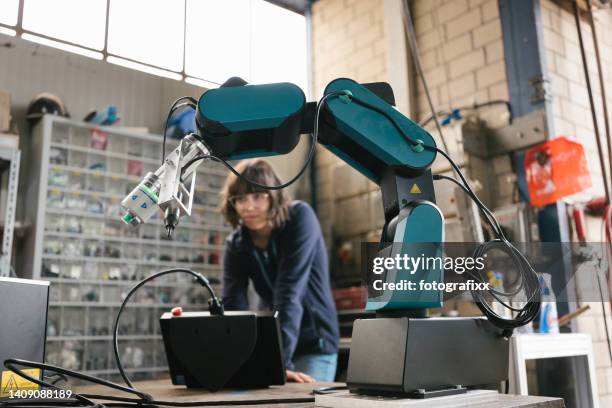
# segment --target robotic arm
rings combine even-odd
[[[380,187],[385,221],[377,256],[394,258],[406,254],[440,258],[444,239],[444,218],[436,204],[430,167],[438,154],[445,156],[458,173],[464,190],[476,203],[499,237],[477,248],[478,257],[496,245],[504,248],[522,274],[521,286],[528,295],[527,303],[520,309],[503,303],[517,314],[513,319],[507,319],[497,314],[487,303],[486,293],[502,303],[500,297],[509,295],[494,290],[472,293],[479,307],[486,317],[423,319],[427,308],[442,307],[442,292],[437,290],[376,291],[370,284],[366,309],[376,311],[376,319],[359,319],[354,323],[347,379],[349,387],[366,393],[393,392],[402,395],[418,393],[420,397],[465,392],[467,386],[499,382],[508,376],[508,338],[513,329],[532,321],[539,311],[540,294],[537,274],[526,259],[506,238],[491,212],[482,204],[450,157],[436,146],[432,136],[392,107],[392,92],[386,84],[359,84],[353,80],[341,78],[331,82],[318,103],[307,103],[301,89],[289,83],[247,85],[240,80],[206,92],[199,99],[196,109],[197,133],[186,136],[155,173],[150,173],[122,202],[125,222],[134,225],[147,221],[158,208],[163,209],[166,228],[170,235],[181,215],[190,215],[196,168],[205,159],[219,161],[238,174],[226,161],[289,153],[297,144],[302,133],[312,133],[313,139],[308,162],[311,158],[317,141]],[[391,269],[379,277],[385,283],[443,281],[442,264],[434,268],[409,271]],[[304,172],[305,165],[297,176],[281,186],[262,186],[252,182],[256,187],[274,189],[286,187]]]
[[[314,142],[319,142],[381,188],[385,222],[377,256],[394,258],[398,255],[417,253],[427,257],[441,257],[444,238],[444,218],[435,203],[432,173],[429,169],[438,154],[442,154],[454,164],[446,153],[438,149],[432,136],[393,107],[392,91],[387,84],[362,84],[341,77],[328,84],[320,101],[307,103],[301,89],[290,83],[247,85],[241,80],[233,78],[222,87],[205,92],[197,102],[196,122],[199,133],[186,136],[155,173],[150,173],[121,203],[126,212],[122,220],[135,226],[148,220],[159,208],[164,212],[165,226],[170,236],[182,215],[190,215],[195,181],[195,169],[205,158],[219,161],[235,172],[226,161],[289,153],[297,144],[301,134],[312,133]],[[511,320],[501,318],[489,308],[482,294],[473,293],[481,310],[498,326],[508,330],[526,324],[534,318],[539,310],[539,288],[536,274],[522,254],[508,242],[501,231],[498,243],[504,246],[522,272],[528,297],[527,305]],[[425,309],[442,307],[442,291],[377,291],[368,284],[367,310],[408,310],[412,316],[423,316]],[[390,283],[405,281],[443,282],[443,269],[438,265],[433,268],[409,271],[391,269],[381,276],[383,281]],[[466,180],[455,165],[470,197],[476,201],[488,222],[497,224],[492,215],[469,188]],[[259,186],[263,188],[281,188],[293,182],[304,170],[305,166],[295,178],[281,186]],[[492,296],[499,301],[501,293],[493,291]],[[481,248],[482,253],[492,247]],[[309,161],[314,150],[313,142]]]
[[[386,84],[365,86],[344,78],[332,81],[325,90],[323,99],[319,104],[307,103],[301,89],[290,83],[258,85],[225,86],[205,92],[198,101],[196,119],[199,135],[192,134],[185,137],[177,148],[170,153],[156,172],[147,174],[144,179],[122,202],[125,222],[134,225],[145,222],[160,208],[164,213],[165,226],[170,235],[182,215],[190,215],[195,181],[195,168],[205,159],[214,157],[225,161],[289,153],[297,145],[301,133],[314,133],[317,141],[381,187],[385,224],[380,246],[381,256],[393,256],[406,251],[401,247],[419,243],[443,243],[443,215],[436,206],[431,172],[428,170],[436,157],[435,142],[431,135],[395,109],[372,90],[388,95],[393,93]],[[367,309],[423,309],[442,306],[442,295],[439,291],[419,292],[370,292]],[[442,269],[412,272],[387,271],[386,281],[396,282],[402,279],[434,281],[442,282]],[[423,247],[432,256],[439,255],[439,247]],[[414,144],[407,143],[401,132],[414,139]]]

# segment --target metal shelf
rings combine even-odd
[[[69,340],[78,341],[112,341],[114,336],[110,335],[95,336],[91,335],[92,336],[51,336],[47,338],[47,342],[64,341],[71,341]],[[159,335],[118,335],[118,341],[143,340],[161,340],[163,336]]]
[[[202,268],[214,270],[221,270],[221,265],[213,265],[201,263],[192,263],[172,261],[151,261],[128,258],[115,258],[103,257],[81,256],[69,256],[50,254],[43,254],[41,258],[65,262],[90,262],[99,263],[118,264],[123,265],[127,264],[151,266],[158,266],[172,268],[172,267],[193,268]]]
[[[100,213],[96,213],[72,209],[56,208],[46,208],[47,213],[59,215],[66,215],[76,217],[82,217],[100,219],[111,221],[122,222],[119,216],[113,217]],[[195,230],[208,231],[215,230],[215,232],[228,232],[231,230],[227,227],[221,226],[210,226],[207,224],[201,225],[186,222],[181,224],[181,228],[185,228]],[[162,221],[153,219],[147,222],[148,225],[154,225],[163,226]]]
[[[152,372],[163,372],[168,371],[168,367],[148,367],[146,368],[128,368],[123,370],[127,373],[131,373]],[[95,375],[115,374],[119,375],[118,369],[107,369],[103,370],[94,370],[82,371],[90,375],[97,376]]]
[[[81,301],[53,301],[48,303],[50,307],[98,307],[102,308],[115,307],[117,308],[121,306],[122,302],[99,302],[91,301],[93,302]],[[170,308],[174,305],[171,303],[127,303],[125,307],[128,308]]]
[[[193,208],[198,216],[181,219],[176,241],[165,240],[162,220],[157,218],[140,227],[141,231],[128,230],[121,220],[119,205],[124,195],[140,182],[141,177],[134,175],[159,167],[162,137],[108,127],[100,127],[46,114],[33,130],[30,156],[32,161],[26,197],[28,203],[35,203],[26,209],[26,218],[32,220],[33,232],[24,245],[24,277],[42,278],[51,282],[51,296],[48,321],[54,335],[49,337],[48,352],[50,362],[61,366],[78,365],[81,371],[94,375],[116,375],[110,335],[96,333],[111,333],[113,322],[112,310],[120,307],[123,293],[138,282],[132,279],[150,274],[150,269],[178,267],[193,269],[217,279],[222,269],[220,262],[222,244],[230,228],[222,223],[221,217],[212,200],[216,198],[226,171],[215,164],[201,167],[202,177],[196,177],[196,192],[205,204],[194,204]],[[177,275],[166,280],[162,278],[150,283],[127,306],[121,323],[128,334],[119,336],[122,345],[142,355],[143,363],[127,368],[127,372],[148,375],[167,370],[162,340],[158,328],[159,314],[173,307],[177,301],[187,308],[206,309],[203,292],[194,287],[186,275]],[[146,260],[148,253],[157,258],[164,255],[172,259],[201,259],[206,262],[185,262]],[[126,258],[114,257],[75,256],[84,253],[109,253],[130,256]],[[105,212],[88,211],[94,204]],[[126,278],[121,280],[109,280],[109,275]],[[173,148],[176,141],[169,141],[169,148]],[[220,282],[212,285],[220,291]]]
[[[184,242],[165,240],[146,238],[138,238],[122,237],[103,235],[91,235],[80,233],[57,232],[51,231],[45,231],[45,236],[52,237],[77,239],[86,240],[95,240],[105,242],[112,242],[131,243],[151,245],[157,245],[169,247],[192,249],[217,250],[221,250],[221,245],[203,244],[195,243],[195,244]]]
[[[51,142],[51,148],[61,148],[84,153],[100,155],[115,158],[127,160],[141,161],[141,162],[159,165],[160,161],[156,159],[140,156],[125,154],[97,149],[74,145],[58,143],[59,142]]]
[[[108,197],[108,198],[121,200],[126,196],[119,194],[107,193],[99,191],[92,190],[72,189],[68,189],[62,186],[50,185],[48,186],[49,191],[55,191],[70,194],[92,195],[95,196]],[[219,193],[211,189],[204,188],[200,186],[196,188],[196,194],[201,193],[205,193],[215,194]],[[208,206],[200,204],[193,204],[194,208],[200,207],[200,209],[217,212],[216,208],[213,206]],[[115,176],[111,176],[112,179]]]
[[[56,142],[51,142],[51,147],[65,149],[85,153],[105,156],[120,159],[138,161],[151,164],[159,165],[161,160],[142,156],[126,154],[81,146],[60,143]],[[200,173],[222,176],[227,175],[224,171],[206,168],[197,171]]]
[[[106,280],[84,279],[56,278],[47,277],[44,279],[52,283],[77,284],[111,286],[134,286],[138,281],[126,280]],[[153,281],[147,283],[147,287],[159,287],[163,288],[168,287],[182,287],[182,288],[191,286],[190,281],[180,282],[157,282]],[[211,283],[211,285],[215,285]]]

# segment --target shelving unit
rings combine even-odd
[[[32,171],[26,194],[28,204],[27,217],[34,227],[25,244],[25,267],[20,275],[51,281],[48,327],[47,362],[108,378],[115,378],[117,372],[112,349],[112,327],[118,308],[130,288],[139,280],[159,270],[174,267],[190,268],[206,275],[220,292],[221,246],[229,230],[216,210],[218,195],[226,174],[219,166],[211,163],[198,169],[197,184],[192,216],[183,218],[172,240],[166,239],[162,221],[157,214],[150,222],[135,229],[121,222],[120,202],[147,172],[156,170],[161,160],[161,136],[133,133],[118,129],[96,127],[83,123],[46,115],[32,133]],[[177,305],[198,308],[204,307],[207,294],[193,284],[190,276],[174,274],[162,277],[141,289],[124,311],[119,329],[120,346],[125,366],[134,379],[149,378],[168,370],[158,321],[162,313]]]
[[[8,171],[6,191],[2,206],[3,213],[2,224],[2,250],[0,254],[0,276],[10,276],[11,270],[11,258],[13,251],[13,239],[15,223],[15,219],[19,174],[21,152],[17,149],[10,149],[0,148],[0,179],[4,173]]]

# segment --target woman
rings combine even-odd
[[[291,200],[285,190],[260,190],[231,173],[221,193],[221,210],[225,218],[235,229],[227,238],[224,256],[223,302],[226,310],[248,310],[247,286],[251,281],[265,308],[278,311],[287,376],[287,380],[296,382],[333,381],[335,376],[339,336],[337,315],[331,292],[327,253],[318,220],[312,208],[304,202]],[[282,184],[271,167],[265,160],[256,159],[241,162],[236,170],[247,179],[263,185],[277,185]]]

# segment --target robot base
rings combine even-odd
[[[509,344],[508,339],[484,317],[456,318],[423,318],[394,317],[390,318],[359,319],[354,322],[347,377],[347,384],[352,393],[410,398],[426,398],[466,392],[466,388],[497,388],[502,380],[507,380]]]

